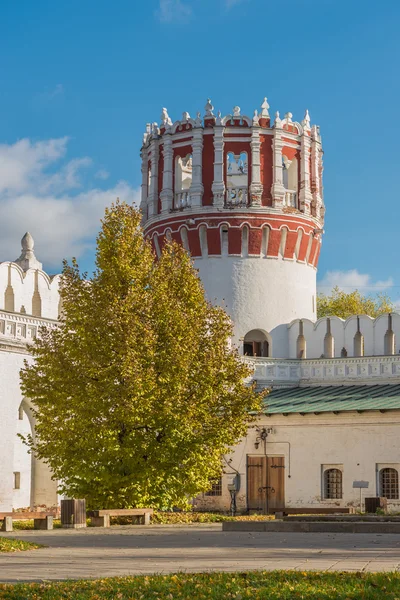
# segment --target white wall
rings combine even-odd
[[[22,422],[18,420],[19,407],[23,400],[19,383],[20,379],[19,374],[25,359],[31,360],[23,347],[17,347],[17,341],[0,336],[0,458],[0,511],[10,511],[14,508],[42,505],[52,506],[56,504],[57,496],[56,492],[57,484],[51,480],[51,475],[47,465],[37,460],[32,460],[33,472],[31,468],[31,458],[27,454],[27,449],[17,437],[17,433],[28,430],[28,418],[26,412]],[[20,471],[22,487],[20,491],[14,490],[14,471]],[[28,483],[31,479],[31,490],[28,495]]]
[[[384,337],[388,327],[388,315],[384,314],[375,319],[365,315],[359,316],[360,330],[364,338],[364,356],[379,356],[384,354]],[[335,317],[330,317],[331,331],[335,341],[335,357],[340,357],[342,348],[346,349],[348,358],[354,356],[354,339],[357,329],[357,316],[352,316],[345,320]],[[320,358],[324,351],[324,338],[327,331],[327,318],[322,318],[315,322],[304,317],[303,322],[303,332],[307,343],[306,355],[307,359]],[[296,343],[299,332],[299,318],[288,324],[289,352],[287,358],[297,358]],[[400,350],[400,315],[392,312],[392,329],[395,335],[395,353],[398,354]]]
[[[291,260],[243,257],[223,256],[195,260],[195,265],[203,282],[208,298],[225,306],[234,323],[234,340],[236,344],[251,330],[258,329],[269,333],[272,339],[272,357],[288,357],[289,350],[287,324],[296,318],[315,319],[316,271],[313,267]]]
[[[58,319],[59,313],[59,275],[50,278],[44,271],[34,269],[30,269],[25,272],[15,263],[3,262],[0,265],[0,310],[5,310],[5,294],[7,287],[10,282],[14,295],[14,311],[19,314],[23,306],[27,315],[32,315],[32,300],[36,288],[41,298],[41,315],[37,315],[45,318],[54,319]]]
[[[398,469],[400,477],[400,447],[398,443],[400,420],[400,411],[391,411],[384,414],[377,412],[367,412],[360,414],[355,412],[301,416],[296,414],[263,417],[259,422],[261,427],[273,428],[273,432],[267,436],[266,453],[270,456],[285,456],[285,506],[295,508],[348,507],[352,506],[359,507],[360,491],[352,487],[354,480],[369,481],[369,488],[363,491],[363,497],[375,497],[379,492],[377,466],[393,466]],[[246,510],[246,456],[265,455],[262,443],[257,450],[254,444],[257,433],[251,428],[248,435],[236,448],[232,456],[231,466],[241,474],[241,489],[237,500],[239,510]],[[322,486],[321,467],[323,465],[343,465],[343,500],[324,500],[322,496]],[[223,496],[196,499],[196,506],[229,510],[230,497],[227,488],[228,475],[223,476]],[[388,501],[389,511],[400,511],[400,501]]]
[[[24,407],[21,412],[22,419],[19,419],[19,412],[13,417],[17,420],[16,427],[16,434],[14,442],[13,472],[20,472],[20,489],[14,489],[13,494],[13,508],[26,508],[31,506],[31,486],[32,464],[32,456],[27,452],[28,448],[18,436],[18,434],[25,436],[32,434],[31,426],[28,415]]]

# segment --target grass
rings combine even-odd
[[[32,584],[0,584],[0,599],[8,600],[95,600],[251,600],[395,600],[400,598],[400,573],[388,573],[382,574],[275,571],[270,572],[217,573],[162,575],[104,579],[93,581],[74,581]]]
[[[1,537],[0,535],[0,553],[9,552],[16,552],[34,549],[36,549],[44,546],[40,545],[10,538]]]

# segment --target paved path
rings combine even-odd
[[[230,571],[239,570],[272,569],[371,571],[385,571],[400,570],[400,535],[298,533],[222,532],[219,524],[203,526],[167,527],[158,526],[140,527],[114,527],[107,529],[36,531],[15,532],[1,535],[46,544],[47,548],[25,552],[0,554],[0,582],[89,578],[184,571],[195,572],[211,570]]]

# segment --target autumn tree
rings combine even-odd
[[[331,295],[318,294],[317,299],[317,314],[318,318],[330,316],[337,316],[345,319],[352,315],[360,315],[365,314],[374,318],[384,313],[388,313],[394,310],[394,306],[390,298],[385,294],[378,294],[375,296],[364,296],[357,290],[347,293],[343,291],[337,286],[332,289]]]
[[[144,239],[138,211],[124,203],[118,202],[106,211],[97,243],[96,270],[90,281],[80,271],[76,262],[64,263],[61,290],[63,316],[57,329],[44,329],[32,347],[34,362],[22,371],[22,392],[33,401],[36,421],[35,437],[26,439],[33,452],[49,464],[64,493],[72,497],[85,497],[90,508],[153,507],[187,506],[188,499],[209,488],[210,481],[221,474],[221,459],[246,432],[253,414],[259,410],[262,397],[245,381],[251,373],[239,357],[236,349],[230,348],[231,322],[221,307],[211,305],[205,298],[203,287],[187,253],[175,243],[166,243],[159,259],[154,256],[149,242]]]

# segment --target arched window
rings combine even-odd
[[[190,189],[192,182],[192,154],[189,154],[184,157],[177,156],[175,164],[175,199],[174,208],[177,209],[188,207],[190,206]]]
[[[282,170],[283,184],[286,190],[285,197],[285,205],[294,208],[298,208],[298,163],[295,157],[291,160],[286,156],[284,154],[282,157]]]
[[[227,195],[226,204],[232,206],[246,206],[248,202],[248,157],[246,151],[236,155],[232,152],[228,152],[226,158],[226,179]]]
[[[251,330],[244,338],[243,351],[244,355],[248,356],[259,357],[269,357],[271,354],[271,346],[270,341],[267,335],[263,331],[257,330]]]
[[[327,469],[324,473],[324,499],[342,499],[342,471],[338,469],[333,468]]]
[[[393,468],[382,468],[379,473],[380,491],[380,495],[389,499],[399,499],[399,492],[398,471]]]

